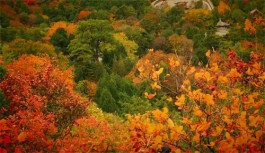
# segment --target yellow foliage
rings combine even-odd
[[[185,96],[183,93],[180,97],[176,97],[177,101],[175,103],[176,107],[177,105],[180,110],[181,108],[185,103]]]
[[[158,82],[153,82],[155,83],[151,84],[152,89],[157,90],[157,89],[161,89],[161,86],[156,83]]]
[[[213,96],[209,94],[205,94],[204,97],[204,101],[207,105],[212,106],[216,105],[215,104],[214,99],[213,101]]]
[[[211,53],[210,50],[208,50],[205,55],[206,55],[206,57],[210,58]]]
[[[124,34],[126,33],[121,32],[120,33],[116,33],[114,34],[114,38],[118,40],[124,47],[126,51],[126,52],[130,59],[135,60],[136,60],[136,56],[135,53],[137,52],[138,48],[137,42],[136,44],[134,41],[128,39],[128,37]]]

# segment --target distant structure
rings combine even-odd
[[[157,8],[162,8],[167,6],[172,7],[177,6],[181,6],[185,8],[186,9],[191,9],[195,7],[196,2],[201,1],[199,0],[155,0],[151,5]],[[201,0],[203,4],[203,8],[207,9],[211,11],[214,10],[214,6],[211,1],[212,0]]]
[[[215,34],[219,36],[224,36],[228,34],[229,32],[228,28],[229,24],[222,21],[220,17],[219,20],[220,21],[216,24],[217,30]]]
[[[251,14],[253,18],[260,16],[264,15],[263,14],[262,12],[257,9],[252,9],[254,10],[250,11],[250,15]]]

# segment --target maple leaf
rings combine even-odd
[[[251,75],[253,75],[253,71],[252,73],[250,68],[248,68],[248,71],[247,69],[246,74]]]
[[[20,142],[24,142],[26,140],[26,136],[27,137],[25,132],[22,132],[18,135],[17,140]]]
[[[228,132],[226,132],[225,135],[228,140],[230,137],[230,133]]]
[[[198,116],[202,116],[203,112],[197,107],[196,106],[193,110],[194,115]]]
[[[246,111],[242,111],[239,117],[237,123],[238,121],[238,124],[242,127],[246,127]]]
[[[227,94],[226,90],[220,90],[218,94],[218,98],[220,99],[224,99],[222,100],[226,99],[228,94]]]
[[[174,122],[169,118],[167,121],[169,127],[172,127],[170,128],[174,127]]]
[[[190,68],[187,72],[186,74],[189,75],[193,74],[196,70],[197,69],[193,66],[191,67]]]
[[[200,142],[200,134],[197,132],[196,132],[192,139],[194,141],[198,143]]]
[[[155,142],[154,140],[155,145],[157,145],[162,142],[162,137],[161,136],[157,136],[156,138],[155,136]]]
[[[161,86],[156,83],[158,82],[153,82],[155,83],[151,84],[152,89],[156,90],[157,89],[161,89]]]
[[[149,95],[148,92],[145,92],[145,97],[149,99],[149,100],[153,99],[156,95],[156,93],[152,94],[150,93]]]
[[[265,132],[261,130],[258,130],[255,134],[256,137],[259,141],[260,138]]]
[[[227,73],[227,77],[235,78],[239,78],[243,75],[241,74],[236,70],[238,69],[232,68],[228,74]]]
[[[180,110],[183,105],[184,105],[185,101],[185,95],[183,94],[182,93],[180,97],[176,97],[177,101],[175,103],[176,107],[177,105]]]
[[[168,102],[172,102],[174,100],[170,97],[168,97],[167,100]]]
[[[205,52],[206,57],[210,58],[211,53],[209,49],[206,53]]]
[[[243,90],[242,92],[239,88],[237,88],[233,90],[233,93],[238,95],[242,95],[243,94]]]
[[[219,82],[223,84],[227,84],[228,82],[228,81],[227,77],[221,76],[219,76],[218,79]]]
[[[223,130],[222,126],[216,126],[215,130],[210,134],[214,137],[215,137],[219,136],[221,134]]]
[[[207,94],[205,94],[204,97],[204,101],[207,105],[212,106],[216,105],[215,104],[214,100],[213,99],[213,95]]]

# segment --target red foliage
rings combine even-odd
[[[0,125],[1,126],[0,133],[1,142],[5,142],[1,146],[3,150],[10,152],[29,152],[40,151],[49,152],[53,151],[54,142],[53,137],[58,136],[58,128],[63,128],[73,123],[75,119],[81,116],[85,109],[89,101],[83,99],[73,91],[73,78],[71,69],[65,71],[61,71],[55,67],[51,60],[47,57],[42,58],[33,56],[34,55],[28,56],[24,55],[16,61],[11,64],[6,66],[8,71],[8,73],[4,80],[0,84],[0,88],[4,93],[10,104],[9,109],[1,109],[1,116]]]
[[[27,5],[34,5],[35,4],[35,0],[24,0],[24,3]]]

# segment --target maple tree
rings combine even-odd
[[[0,153],[17,152],[171,152],[265,152],[265,107],[264,102],[265,98],[264,31],[265,22],[263,18],[264,8],[261,4],[263,0],[241,0],[237,1],[219,0],[211,0],[216,7],[212,10],[202,9],[208,2],[187,3],[188,9],[177,6],[171,8],[166,5],[161,5],[156,8],[150,5],[153,0],[129,1],[82,1],[48,0],[46,4],[35,0],[8,0],[0,2],[1,37],[0,52]],[[220,16],[229,24],[229,33],[223,37],[215,36],[216,24]],[[167,4],[162,1],[156,1],[156,5],[160,3]],[[199,65],[194,66],[193,62]]]
[[[71,131],[71,133],[65,136],[64,139],[58,139],[57,144],[59,153],[60,152],[105,152],[118,150],[119,151],[125,152],[129,151],[128,149],[128,145],[131,146],[127,143],[123,143],[127,140],[128,140],[128,136],[126,132],[127,127],[119,123],[119,124],[116,123],[112,125],[106,120],[101,120],[97,119],[93,116],[91,116],[87,118],[81,118],[75,121],[75,123]]]
[[[16,61],[6,66],[8,72],[4,80],[0,83],[0,87],[9,102],[9,108],[1,108],[1,133],[0,131],[2,145],[0,149],[10,152],[45,151],[49,152],[53,150],[53,146],[55,145],[54,138],[60,136],[62,133],[62,129],[72,124],[74,120],[82,115],[89,101],[82,98],[73,91],[73,81],[72,70],[69,69],[62,71],[53,66],[52,61],[47,57],[38,57],[31,55],[24,55]]]
[[[247,63],[240,59],[233,50],[229,50],[227,60],[222,64],[222,60],[207,67],[196,70],[192,67],[188,68],[186,72],[186,79],[181,87],[182,92],[175,97],[169,97],[170,101],[174,102],[177,107],[180,111],[179,117],[180,121],[173,121],[168,114],[168,109],[159,110],[155,110],[142,115],[137,115],[129,117],[131,134],[131,139],[134,143],[133,148],[136,151],[148,152],[151,151],[159,151],[163,145],[167,145],[174,151],[194,151],[204,152],[213,151],[225,152],[228,150],[232,152],[240,151],[260,152],[264,151],[264,123],[264,92],[265,71],[264,66],[261,62],[264,58],[253,51],[250,56],[250,61]],[[153,75],[158,76],[162,73],[154,71]],[[210,57],[212,52],[208,51],[206,56]],[[181,65],[179,63],[173,67],[176,68]],[[159,81],[152,80],[159,85]],[[188,79],[190,75],[194,79]]]

